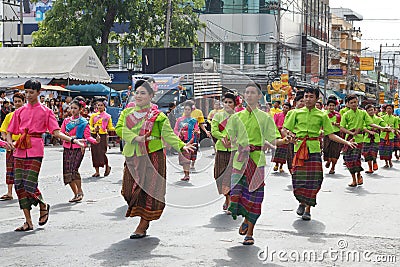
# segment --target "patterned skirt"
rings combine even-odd
[[[14,165],[15,175],[14,179],[15,185],[15,189],[18,197],[19,203],[21,209],[26,209],[31,210],[32,205],[37,206],[38,202],[44,204],[43,198],[41,193],[38,188],[38,176],[40,171],[42,160],[44,158],[14,158]]]
[[[275,151],[273,151],[273,156],[271,161],[280,164],[285,164],[287,160],[288,146],[289,145],[280,145],[279,147],[278,145]]]
[[[133,217],[138,216],[149,221],[158,220],[161,216],[165,206],[166,180],[166,159],[163,149],[144,156],[138,157],[126,157],[126,161],[123,175],[122,194],[128,205],[128,209],[126,213],[126,217]]]
[[[385,140],[381,138],[379,145],[379,151],[380,159],[383,160],[391,160],[394,147],[394,140],[389,140],[388,144]]]
[[[14,160],[13,151],[7,151],[6,154],[6,184],[11,185],[9,184],[14,184]]]
[[[370,143],[370,142],[363,144],[362,153],[362,154],[365,159],[365,161],[375,161],[377,157],[379,146],[379,144],[374,142]]]
[[[304,166],[297,166],[293,167],[292,182],[293,188],[293,192],[295,197],[300,203],[304,203],[310,206],[316,206],[316,198],[319,191],[321,187],[323,180],[323,171],[322,164],[321,153],[309,153],[309,159],[304,161]]]
[[[214,172],[214,178],[216,181],[217,186],[219,194],[228,195],[230,191],[231,187],[231,183],[232,165],[233,157],[235,152],[223,151],[218,151],[217,149],[215,157]]]
[[[358,146],[357,147],[353,149],[349,148],[346,150],[343,156],[345,163],[347,167],[351,174],[354,174],[360,172],[364,170],[361,166],[361,158],[362,148],[363,144],[361,143],[356,145]]]
[[[288,151],[286,161],[287,159],[288,170],[289,168],[290,173],[292,173],[293,160],[294,156],[294,145],[295,144],[291,143],[289,144],[288,145]]]
[[[182,151],[181,154],[180,152],[178,157],[179,161],[179,164],[183,166],[183,165],[187,165],[191,163],[191,161],[195,161],[197,158],[198,145],[199,144],[195,143],[193,144],[195,148],[193,152],[188,151],[190,152]]]
[[[400,138],[396,135],[395,134],[394,143],[394,151],[400,151]]]
[[[108,146],[107,139],[107,134],[99,134],[100,138],[100,143],[96,144],[91,144],[91,152],[93,167],[103,167],[108,164],[108,159],[106,155],[107,150]],[[92,138],[96,138],[97,135],[92,133]]]
[[[228,210],[232,213],[232,217],[236,220],[239,215],[240,215],[247,219],[251,223],[255,224],[261,214],[262,204],[264,196],[264,182],[254,191],[250,192],[251,183],[252,179],[258,180],[259,179],[253,175],[264,175],[264,167],[257,167],[253,160],[249,160],[245,169],[244,172],[239,170],[233,169],[231,179],[232,188],[230,193],[231,197],[231,201]]]
[[[64,148],[63,155],[63,174],[64,184],[66,185],[71,183],[72,181],[77,180],[81,180],[81,177],[79,172],[79,168],[81,164],[82,160],[84,156],[84,152],[79,148],[72,149]]]
[[[324,161],[327,161],[329,159],[339,159],[341,151],[343,147],[343,145],[332,140],[327,136],[325,136],[323,140],[323,155]],[[339,136],[339,133],[334,133],[338,136]]]

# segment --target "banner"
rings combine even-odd
[[[360,71],[373,71],[375,67],[374,61],[374,57],[360,57]]]

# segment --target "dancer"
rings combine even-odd
[[[364,129],[365,132],[363,146],[362,150],[362,154],[365,160],[368,164],[369,170],[365,173],[371,174],[378,169],[378,165],[376,160],[379,147],[379,142],[380,140],[379,133],[372,127],[369,126]],[[386,127],[387,125],[382,118],[378,117],[375,113],[375,109],[373,105],[369,104],[364,108],[372,120],[374,124],[378,125],[382,127]]]
[[[271,161],[275,163],[274,169],[273,170],[277,172],[279,168],[279,172],[284,173],[283,166],[287,161],[287,157],[289,144],[282,144],[284,145],[277,146],[277,147],[273,154]],[[291,107],[290,103],[284,103],[283,106],[282,112],[274,114],[274,121],[283,138],[284,134],[282,130],[284,121],[287,114],[291,108]]]
[[[276,127],[272,118],[266,113],[257,108],[258,102],[262,96],[261,90],[259,85],[254,83],[250,83],[246,85],[244,98],[247,104],[246,109],[238,113],[233,114],[229,120],[226,128],[231,139],[238,145],[238,149],[233,160],[233,167],[231,181],[231,201],[228,209],[235,220],[240,215],[245,218],[239,229],[239,234],[245,235],[243,245],[254,245],[253,233],[255,225],[261,213],[261,208],[264,195],[264,179],[265,173],[264,168],[266,164],[265,151],[271,144],[275,145],[288,144],[288,139],[280,139],[280,134]]]
[[[105,111],[105,101],[98,100],[96,106],[99,111],[91,115],[89,122],[91,133],[93,138],[97,138],[98,134],[100,137],[100,143],[91,145],[91,151],[93,166],[95,168],[95,172],[91,177],[99,177],[100,175],[99,168],[105,166],[104,176],[108,176],[111,170],[111,166],[109,166],[108,159],[106,155],[107,150],[108,146],[107,136],[109,131],[116,131],[112,124],[111,116]]]
[[[7,150],[6,155],[6,175],[7,193],[0,197],[1,200],[12,200],[13,198],[12,192],[12,188],[14,184],[14,172],[15,174],[14,165],[14,158],[12,150]],[[7,129],[13,116],[14,112],[10,112],[12,113],[7,114],[2,124],[0,129],[3,140],[7,140]],[[25,96],[18,92],[13,95],[13,99],[14,105],[16,110],[23,106],[25,102]],[[12,140],[15,141],[19,140],[20,135],[12,135]]]
[[[358,108],[358,98],[355,94],[351,94],[347,96],[347,102],[350,110],[344,113],[340,124],[342,132],[347,134],[346,140],[353,140],[358,145],[354,148],[344,147],[344,153],[343,157],[347,167],[352,177],[352,182],[347,186],[351,187],[355,187],[363,184],[363,178],[360,172],[364,170],[361,165],[361,154],[363,142],[364,137],[362,133],[366,127],[370,126],[378,129],[382,131],[386,131],[390,130],[390,129],[374,124],[371,118],[367,113],[367,112]]]
[[[330,139],[328,136],[324,135],[323,140],[323,157],[326,162],[325,167],[327,168],[331,167],[329,173],[330,174],[335,174],[335,167],[340,155],[343,145]],[[340,124],[341,118],[340,113],[335,110],[337,103],[335,99],[329,99],[327,102],[327,108],[326,113],[328,116],[334,130],[334,134],[340,137]]]
[[[227,211],[230,203],[231,175],[232,171],[232,161],[236,148],[232,146],[230,139],[227,133],[226,126],[230,117],[234,113],[236,96],[232,93],[229,92],[224,95],[223,104],[223,111],[216,114],[215,115],[211,123],[211,133],[213,137],[217,140],[215,144],[216,152],[214,168],[214,178],[215,178],[219,194],[225,195],[225,201],[223,205],[223,209],[228,215],[231,212]]]
[[[75,196],[69,201],[70,203],[82,201],[84,195],[81,186],[81,177],[79,172],[79,168],[83,159],[85,150],[81,149],[79,145],[73,144],[65,140],[63,143],[64,150],[63,151],[63,179],[66,186],[68,183]],[[61,128],[61,132],[73,138],[80,139],[85,139],[92,144],[97,144],[100,140],[100,136],[97,136],[97,140],[91,136],[88,121],[79,114],[86,105],[82,98],[77,97],[70,103],[70,108],[72,116],[64,119]]]
[[[183,142],[192,144],[196,148],[190,153],[183,152],[179,154],[179,163],[182,167],[183,165],[184,177],[180,180],[185,181],[190,181],[190,165],[192,161],[192,167],[197,158],[198,143],[200,135],[200,132],[197,120],[191,116],[193,105],[191,101],[187,101],[184,105],[184,111],[183,116],[177,119],[174,128],[174,132]]]
[[[311,208],[317,204],[316,199],[323,181],[323,172],[321,154],[321,150],[319,140],[320,130],[323,129],[325,135],[334,141],[347,145],[351,147],[355,147],[354,143],[346,141],[334,134],[334,130],[327,114],[314,107],[319,97],[319,90],[315,88],[305,88],[304,93],[305,107],[303,108],[294,110],[293,112],[284,123],[283,127],[287,129],[289,136],[296,137],[299,141],[295,146],[295,156],[293,160],[292,182],[294,195],[299,202],[299,206],[296,212],[304,220],[311,220]]]
[[[185,145],[174,133],[169,123],[168,117],[163,113],[158,110],[157,106],[151,104],[151,100],[154,95],[152,87],[145,80],[140,80],[135,83],[135,99],[136,103],[135,107],[128,108],[122,111],[116,126],[116,132],[126,143],[122,152],[125,157],[126,163],[124,169],[122,189],[122,194],[128,205],[128,209],[126,213],[126,217],[132,217],[139,216],[141,219],[136,229],[130,238],[135,239],[145,237],[150,221],[159,219],[165,207],[166,173],[166,158],[164,152],[163,140],[178,151],[184,150],[188,152],[194,149],[192,144]]]
[[[26,231],[33,230],[33,225],[30,212],[32,205],[37,206],[39,203],[40,209],[39,225],[42,226],[48,222],[49,216],[50,205],[45,202],[41,193],[38,187],[38,178],[44,153],[44,146],[42,136],[47,130],[55,136],[61,139],[78,145],[83,148],[85,145],[77,139],[69,137],[60,132],[59,126],[54,114],[51,110],[38,102],[41,88],[41,82],[34,80],[28,80],[24,85],[26,96],[28,103],[22,107],[15,111],[7,131],[7,141],[10,147],[14,148],[12,134],[21,134],[21,136],[15,144],[14,160],[15,172],[14,176],[15,182],[15,188],[19,201],[20,208],[22,209],[25,217],[25,223],[14,231]]]
[[[380,142],[379,149],[380,159],[385,161],[385,162],[384,168],[392,168],[393,166],[392,160],[392,156],[394,148],[394,141],[396,130],[394,130],[399,128],[399,123],[397,117],[393,115],[394,107],[392,104],[387,104],[385,110],[387,115],[383,115],[382,118],[387,125],[387,126],[391,128],[391,130],[386,132],[381,132],[380,136],[381,140]]]

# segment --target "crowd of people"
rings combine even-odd
[[[42,134],[47,132],[63,141],[63,175],[65,185],[69,185],[74,195],[70,202],[81,202],[84,196],[79,171],[87,143],[91,143],[91,153],[95,173],[91,176],[100,177],[100,168],[105,167],[104,177],[112,172],[107,157],[107,135],[114,131],[125,142],[122,153],[125,158],[122,188],[121,192],[128,205],[126,217],[140,217],[140,221],[130,238],[135,239],[146,237],[150,222],[159,219],[165,207],[166,179],[166,148],[179,151],[178,160],[184,171],[183,182],[190,181],[190,170],[195,167],[201,130],[208,137],[213,139],[215,153],[214,176],[219,194],[225,196],[222,209],[236,220],[238,216],[245,217],[239,229],[239,235],[245,235],[243,245],[254,245],[254,228],[261,213],[265,186],[264,182],[267,163],[266,152],[272,151],[272,162],[274,171],[285,172],[284,167],[286,163],[291,176],[294,196],[299,203],[296,213],[304,220],[311,220],[311,208],[317,204],[317,195],[324,179],[323,160],[331,175],[335,175],[335,167],[341,154],[351,177],[350,188],[363,185],[361,157],[368,163],[368,170],[364,173],[370,174],[378,170],[378,153],[386,168],[391,168],[393,151],[398,160],[400,147],[399,130],[399,117],[394,115],[394,105],[387,105],[380,111],[370,104],[361,110],[357,95],[346,95],[346,107],[339,110],[338,99],[332,96],[327,99],[325,106],[321,103],[318,89],[312,88],[297,91],[293,103],[282,103],[275,101],[273,108],[259,106],[263,96],[259,85],[255,83],[247,84],[242,98],[230,90],[222,98],[222,104],[217,100],[207,118],[211,125],[211,132],[206,127],[203,113],[192,100],[185,101],[182,117],[173,118],[173,104],[166,116],[151,102],[154,95],[154,83],[139,79],[135,84],[134,93],[135,102],[129,104],[122,112],[115,127],[106,111],[106,99],[96,99],[92,111],[88,106],[87,100],[82,97],[67,98],[64,104],[52,99],[47,102],[40,97],[41,84],[37,81],[29,80],[24,84],[25,94],[15,93],[13,97],[14,111],[5,115],[0,129],[3,139],[0,144],[7,149],[7,170],[6,181],[9,191],[0,199],[11,200],[13,184],[26,222],[15,231],[28,231],[34,229],[30,213],[32,206],[40,206],[39,226],[46,224],[49,218],[50,205],[46,203],[38,187],[38,178],[43,157],[44,145]]]

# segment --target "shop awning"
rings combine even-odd
[[[73,80],[85,82],[106,83],[111,83],[111,79],[104,67],[91,46],[73,46],[69,47],[4,47],[0,48],[0,78],[20,78],[29,79],[33,78],[50,79],[58,79]]]
[[[11,88],[17,88],[21,87],[23,88],[24,83],[29,79],[27,78],[0,78],[0,88],[6,89]],[[43,79],[39,78],[37,79],[42,85],[46,85],[51,82],[52,79]]]
[[[66,88],[72,91],[75,96],[75,94],[85,96],[106,96],[113,92],[117,92],[115,90],[105,85],[98,83],[97,84],[93,84],[75,85],[70,85]]]
[[[326,42],[311,36],[307,36],[307,39],[317,45],[322,48],[326,48],[326,47],[330,49],[330,50],[339,51],[341,51],[332,45]]]

